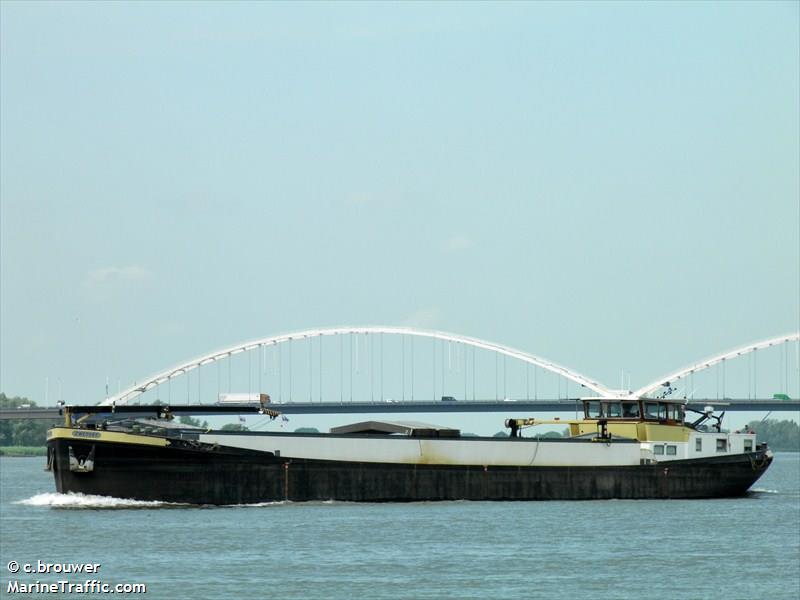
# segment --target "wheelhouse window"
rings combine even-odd
[[[673,421],[676,423],[683,423],[685,416],[684,406],[680,403],[676,402],[658,401],[649,401],[643,403],[643,408],[644,418],[648,420],[669,421]],[[630,406],[623,406],[623,411],[638,411],[638,404],[631,403]]]
[[[658,416],[659,407],[658,403],[652,402],[644,402],[644,415],[646,419],[657,420]]]
[[[604,416],[602,410],[602,406],[601,402],[597,401],[590,401],[586,403],[586,418],[600,418]]]
[[[744,442],[744,451],[747,452],[752,452],[753,448],[753,440],[751,439],[745,439]]]
[[[622,402],[622,414],[623,418],[640,418],[639,404],[638,402]]]
[[[607,417],[612,418],[619,418],[622,416],[622,412],[621,403],[617,402],[612,402],[610,403],[606,403],[606,407],[605,413]]]
[[[717,438],[716,443],[716,448],[717,452],[727,452],[727,440],[724,438]]]

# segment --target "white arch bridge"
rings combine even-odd
[[[401,349],[392,358],[396,369],[399,365],[404,409],[414,407],[421,413],[434,406],[448,410],[471,410],[468,405],[498,408],[499,394],[494,402],[476,399],[476,352],[493,355],[495,368],[495,390],[499,389],[500,359],[503,371],[503,401],[509,400],[505,391],[506,359],[510,358],[524,365],[526,384],[529,388],[531,369],[536,383],[538,370],[559,379],[559,401],[551,400],[554,407],[585,396],[614,397],[647,397],[675,393],[674,385],[701,372],[715,367],[722,372],[722,400],[729,400],[725,395],[725,364],[733,359],[750,355],[753,365],[758,351],[783,346],[782,369],[779,379],[785,408],[796,410],[800,405],[788,400],[788,392],[796,383],[800,389],[800,358],[796,374],[789,366],[788,345],[796,341],[800,353],[800,331],[749,344],[700,361],[660,378],[634,391],[613,389],[571,369],[530,353],[481,339],[446,332],[394,326],[356,326],[311,329],[261,338],[238,344],[195,358],[158,373],[105,399],[101,404],[124,405],[171,382],[178,377],[186,377],[187,403],[190,398],[188,377],[197,370],[196,383],[198,397],[201,385],[200,372],[202,367],[217,363],[217,392],[221,391],[219,365],[228,361],[228,392],[232,391],[230,381],[230,365],[235,355],[258,352],[258,388],[260,393],[267,350],[282,352],[279,347],[289,346],[288,367],[289,399],[299,412],[324,412],[337,403],[323,400],[322,378],[325,372],[332,379],[334,369],[323,369],[323,338],[339,338],[338,381],[341,390],[345,387],[345,366],[348,367],[350,399],[353,405],[353,371],[359,372],[359,352],[369,355],[369,367],[362,370],[369,373],[369,391],[374,392],[373,374],[378,373],[381,388],[378,402],[372,396],[369,402],[356,397],[355,404],[362,406],[361,412],[371,412],[370,406],[382,405],[382,412],[400,412],[400,405],[386,398],[383,392],[384,336],[400,337]],[[309,403],[293,402],[292,397],[292,343],[303,342],[308,348]],[[421,372],[419,356],[426,351],[425,363],[432,369],[425,371],[426,386],[433,380],[431,401],[419,402],[415,400],[415,369]],[[315,361],[318,365],[319,401],[316,410],[300,411],[302,404],[314,404],[311,394]],[[458,370],[458,379],[463,385],[458,394],[448,395],[449,388],[445,386],[448,372]],[[472,402],[437,402],[437,381],[441,385],[442,399],[467,399],[471,357]],[[418,348],[416,361],[414,341],[422,338],[432,341],[431,361],[427,359],[427,349]],[[270,381],[272,387],[286,372],[286,367],[280,365],[281,353],[277,355],[278,366]],[[758,384],[753,383],[751,401],[757,406],[773,398],[758,400]],[[380,372],[373,368],[375,347],[379,348]],[[757,376],[757,366],[748,366],[748,377]],[[410,379],[411,401],[406,403],[406,385]],[[349,361],[345,360],[344,338],[348,338]],[[698,402],[693,390],[682,396]],[[535,394],[533,400],[538,408],[545,404]],[[575,386],[576,395],[569,395],[569,384]],[[560,380],[564,380],[564,395],[561,394]],[[526,392],[524,400],[531,401],[530,394]],[[252,362],[248,356],[247,365],[250,370]],[[339,405],[345,400],[341,391]],[[316,357],[312,350],[316,340]],[[521,401],[514,408],[523,408]],[[440,349],[437,356],[437,341]]]

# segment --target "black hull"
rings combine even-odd
[[[57,491],[179,503],[220,505],[283,501],[331,500],[365,502],[466,500],[577,500],[610,499],[709,498],[742,496],[770,465],[772,458],[765,450],[739,455],[679,461],[650,465],[595,467],[541,467],[469,466],[328,461],[277,457],[269,453],[197,444],[165,447],[117,443],[98,443],[61,439],[48,442]],[[94,446],[94,463],[92,472],[70,471],[69,448],[78,456],[87,456]]]

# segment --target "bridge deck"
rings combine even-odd
[[[527,400],[506,401],[486,400],[441,402],[443,401],[420,401],[317,403],[301,402],[275,403],[268,406],[273,409],[286,414],[356,414],[379,413],[456,413],[479,412],[526,413],[549,412],[571,412],[580,406],[580,400],[575,399]],[[800,400],[749,399],[703,400],[698,399],[688,403],[688,407],[701,411],[705,405],[710,405],[719,411],[766,411],[795,412],[800,411]],[[58,407],[38,407],[19,409],[0,409],[0,420],[21,419],[42,419],[57,420],[60,414]],[[231,412],[231,407],[218,407],[220,412]],[[214,412],[214,405],[208,405],[207,413]],[[172,407],[178,411],[181,405],[177,404]]]

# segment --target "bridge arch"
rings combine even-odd
[[[316,337],[357,334],[381,334],[404,335],[461,343],[477,348],[494,352],[534,365],[563,377],[591,390],[602,397],[611,397],[615,394],[599,383],[563,366],[526,352],[477,338],[439,331],[395,326],[353,326],[312,329],[266,337],[235,345],[191,360],[152,376],[142,383],[130,387],[108,398],[100,403],[107,405],[114,403],[118,405],[125,404],[150,389],[202,366],[222,360],[243,352],[254,350],[260,347],[271,346],[296,340],[305,340]]]
[[[704,360],[660,378],[641,388],[631,393],[631,396],[638,397],[646,396],[664,386],[697,372],[702,371],[728,360],[749,354],[758,350],[782,344],[800,340],[800,331],[749,344],[720,354]]]

